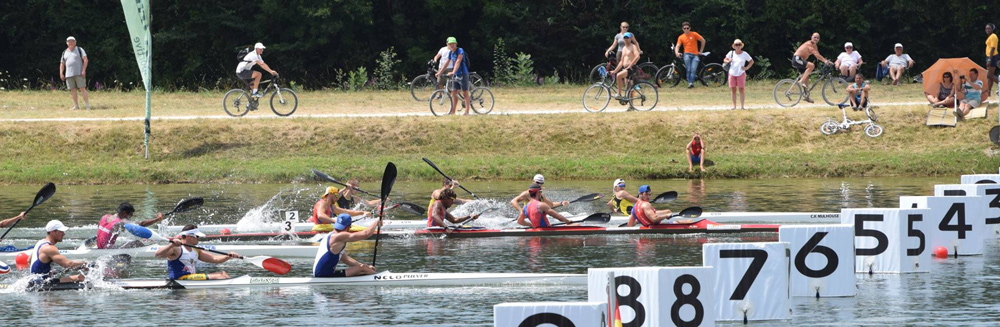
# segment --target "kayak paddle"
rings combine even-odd
[[[349,185],[345,184],[330,176],[322,172],[312,168],[312,172],[321,179],[325,180],[344,187],[348,187],[352,188],[357,191],[370,196],[378,196],[371,193]]]
[[[53,183],[49,182],[39,190],[34,199],[31,206],[26,210],[24,212],[25,217],[33,208],[42,203],[54,195],[56,188]],[[0,236],[0,240],[1,240],[24,218],[17,220]]]
[[[287,274],[291,268],[290,264],[282,260],[267,256],[257,256],[249,258],[241,256],[238,258],[249,262],[259,267],[277,274],[282,275]],[[124,225],[126,230],[138,237],[160,241],[171,241],[147,228],[136,224],[129,223]],[[198,246],[186,245],[190,247],[219,254],[228,255],[228,253],[204,248]]]
[[[393,186],[397,176],[397,169],[393,162],[389,162],[386,166],[382,179],[380,199],[384,204]],[[377,226],[375,244],[373,254],[373,261],[372,265],[374,268],[375,265],[378,247],[381,225]],[[384,216],[384,210],[380,210],[378,223],[381,224]]]
[[[599,193],[593,193],[591,194],[587,194],[569,202],[570,203],[585,202],[589,202],[597,200],[603,197],[603,194]]]
[[[667,220],[678,217],[689,218],[697,218],[701,216],[703,211],[701,207],[695,206],[686,208],[679,212],[671,215],[663,220]],[[628,222],[619,225],[619,227],[627,227]]]
[[[178,203],[173,210],[169,212],[164,214],[164,216],[168,216],[177,213],[185,212],[199,207],[204,204],[204,199],[200,197],[193,197],[195,198],[183,199]]]
[[[428,159],[426,158],[422,158],[423,162],[424,161],[434,169],[440,174],[447,179],[451,181],[455,181],[453,179],[444,173],[432,162]],[[478,199],[478,197],[472,192],[467,189],[463,186],[459,185],[460,188],[470,194],[473,198]]]
[[[678,193],[675,191],[669,191],[660,194],[655,197],[651,202],[652,203],[666,203],[674,200],[678,197]]]
[[[610,213],[594,213],[584,218],[576,220],[571,220],[571,223],[591,222],[596,223],[607,223],[610,221],[611,217]],[[555,223],[550,226],[555,226],[566,225],[566,223],[561,222],[559,223]]]
[[[419,205],[413,203],[407,202],[398,203],[399,208],[411,213],[418,215],[426,215],[427,209]]]

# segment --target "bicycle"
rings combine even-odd
[[[432,90],[432,86],[435,91],[437,88],[437,79],[435,75],[438,71],[433,60],[427,63],[427,73],[418,76],[411,81],[409,87],[412,97],[417,101],[426,101],[417,94],[429,94]],[[484,87],[484,79],[475,72],[469,72],[470,84],[476,87]]]
[[[283,88],[279,86],[279,75],[274,75],[272,79],[259,82],[262,85],[266,83],[267,87],[258,93],[258,96],[252,97],[250,93],[250,82],[247,80],[239,80],[244,83],[244,88],[230,90],[225,94],[223,102],[224,111],[229,115],[235,117],[240,117],[245,115],[250,111],[258,110],[259,100],[269,93],[272,93],[269,101],[271,109],[277,116],[288,116],[294,113],[297,108],[298,100],[296,93],[292,90],[288,88]]]
[[[642,80],[639,75],[643,75],[638,69],[629,74],[626,85],[623,89],[628,90],[628,97],[616,96],[615,99],[622,105],[629,105],[629,110],[648,111],[653,109],[656,105],[658,101],[658,90],[652,83]],[[601,112],[606,109],[611,100],[611,88],[615,82],[614,76],[605,74],[603,79],[592,85],[585,90],[582,101],[585,110],[589,112]]]
[[[832,106],[842,103],[847,100],[846,88],[848,84],[847,80],[841,77],[833,75],[835,70],[833,63],[824,63],[818,74],[818,78],[812,77],[813,83],[806,89],[799,81],[803,74],[801,74],[795,79],[783,79],[778,82],[775,87],[773,93],[774,98],[779,105],[783,107],[790,107],[795,105],[802,100],[803,94],[807,99],[811,91],[818,85],[823,84],[821,89],[823,100]]]
[[[663,66],[656,72],[654,81],[656,86],[661,87],[665,85],[672,87],[676,87],[685,76],[685,71],[686,67],[683,62],[678,62],[679,59],[675,57],[670,64]],[[718,63],[709,63],[702,66],[698,71],[696,75],[696,81],[700,81],[703,86],[711,86],[720,87],[726,85],[728,76],[727,70],[723,68],[723,65]],[[698,55],[706,59],[712,52],[705,52]],[[671,44],[671,51],[675,50],[675,44]]]
[[[429,104],[431,112],[436,116],[447,115],[452,109],[452,99],[449,91],[454,83],[454,76],[447,76],[445,88],[434,91],[429,98]],[[489,88],[476,86],[469,91],[471,109],[478,114],[489,114],[492,110],[494,106],[494,97],[492,92]],[[459,90],[458,97],[463,110],[465,108],[464,94]]]
[[[590,80],[591,84],[602,82],[609,82],[609,80],[605,78],[608,72],[608,67],[616,67],[618,63],[616,53],[617,52],[613,50],[608,53],[608,62],[600,64],[592,68],[590,75]],[[658,68],[647,56],[647,62],[641,63],[636,66],[638,71],[644,76],[649,76],[644,80],[648,80],[654,76]],[[610,82],[614,81],[613,77]]]
[[[838,122],[831,118],[821,124],[820,129],[821,133],[825,135],[831,135],[836,133],[841,130],[849,130],[851,126],[868,124],[867,125],[864,130],[865,134],[870,137],[873,138],[880,136],[884,131],[884,129],[881,125],[877,124],[877,115],[875,114],[873,106],[865,99],[866,105],[863,109],[868,119],[866,120],[857,121],[849,119],[846,115],[846,108],[851,105],[842,103],[838,105],[842,111],[843,118],[843,122]]]

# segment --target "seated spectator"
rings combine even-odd
[[[693,163],[698,163],[702,172],[706,171],[704,167],[705,155],[705,145],[699,134],[695,133],[692,140],[686,147],[686,157],[689,163],[689,172],[693,171]]]
[[[936,108],[945,108],[943,107],[952,108],[954,105],[955,89],[953,81],[953,75],[949,72],[944,72],[937,94],[932,94],[924,92],[926,97],[932,106]]]
[[[864,80],[862,73],[857,73],[854,78],[854,82],[847,87],[848,98],[851,106],[854,110],[860,110],[867,107],[869,92],[871,87]]]
[[[888,65],[889,71],[888,76],[893,80],[892,85],[898,85],[899,80],[906,69],[912,68],[914,62],[908,55],[903,53],[903,46],[899,43],[895,43],[894,54],[889,55],[881,64],[884,65]]]
[[[863,63],[860,53],[855,51],[851,42],[847,42],[845,45],[845,52],[842,52],[838,57],[835,63],[835,67],[839,70],[842,76],[854,76],[857,71],[857,67]]]
[[[964,92],[958,94],[959,103],[959,107],[955,109],[956,116],[963,118],[973,109],[977,107],[981,104],[981,95],[984,84],[979,78],[977,68],[972,68],[969,72],[969,77],[968,81],[964,75],[960,75],[960,82]]]

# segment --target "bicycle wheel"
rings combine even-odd
[[[608,68],[607,69],[608,63],[603,63],[594,67],[591,71],[589,77],[589,82],[592,84],[597,83],[601,83],[604,81],[607,74]]]
[[[678,85],[680,81],[680,77],[674,65],[670,64],[665,66],[661,68],[657,71],[654,84],[659,87],[663,87],[666,86],[670,87],[674,87]]]
[[[825,135],[831,135],[836,133],[839,129],[839,124],[833,120],[829,120],[820,125],[820,129],[821,133]]]
[[[583,95],[582,101],[585,110],[589,112],[601,112],[609,105],[611,97],[609,88],[603,84],[599,83],[595,83],[586,89]]]
[[[873,123],[878,121],[878,117],[876,113],[874,112],[873,108],[869,103],[869,105],[865,110],[866,114],[868,117]]]
[[[293,90],[286,88],[277,88],[270,98],[270,105],[273,112],[279,116],[288,116],[294,113],[297,108],[298,102],[297,95]]]
[[[444,90],[435,90],[429,98],[429,103],[431,112],[436,116],[447,115],[451,111],[452,107],[451,97],[449,93]]]
[[[651,83],[639,81],[628,91],[629,97],[629,104],[632,109],[643,111],[648,111],[654,108],[658,101],[658,91]]]
[[[472,110],[479,114],[489,114],[492,110],[494,106],[494,97],[490,89],[483,87],[475,87],[470,94],[470,103],[472,107]]]
[[[803,91],[801,85],[793,79],[783,79],[778,82],[775,87],[773,93],[776,103],[783,107],[792,107],[801,101]]]
[[[834,77],[823,83],[822,95],[825,102],[832,106],[847,102],[847,96],[846,89],[849,83],[844,78],[838,77]]]
[[[658,71],[658,67],[654,64],[649,62],[638,64],[635,74],[636,74],[635,79],[637,81],[643,81],[647,82],[655,79],[656,73]]]
[[[486,87],[486,82],[481,76],[474,72],[470,72],[469,76],[470,82],[473,88],[482,87]]]
[[[426,74],[415,77],[410,84],[410,91],[413,98],[417,101],[425,101],[426,98],[421,97],[425,94],[428,94],[433,91],[436,86],[436,80],[431,75]]]
[[[884,131],[883,127],[877,124],[872,123],[866,127],[864,131],[866,135],[872,138],[874,138],[880,136]]]
[[[249,95],[245,90],[239,89],[234,89],[229,91],[225,94],[223,103],[224,111],[229,115],[235,117],[240,117],[245,115],[249,112],[249,108],[248,108],[250,100]]]
[[[700,77],[704,83],[709,86],[721,87],[726,85],[727,81],[728,74],[721,64],[715,63],[710,63],[705,66],[701,71]]]

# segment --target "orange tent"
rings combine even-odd
[[[942,78],[943,72],[951,72],[955,83],[959,83],[959,76],[964,74],[968,80],[969,72],[972,68],[978,69],[979,75],[979,80],[986,84],[986,70],[968,58],[944,58],[940,59],[922,73],[924,92],[934,95],[937,95]],[[982,96],[982,100],[986,100],[990,95],[983,89]]]

